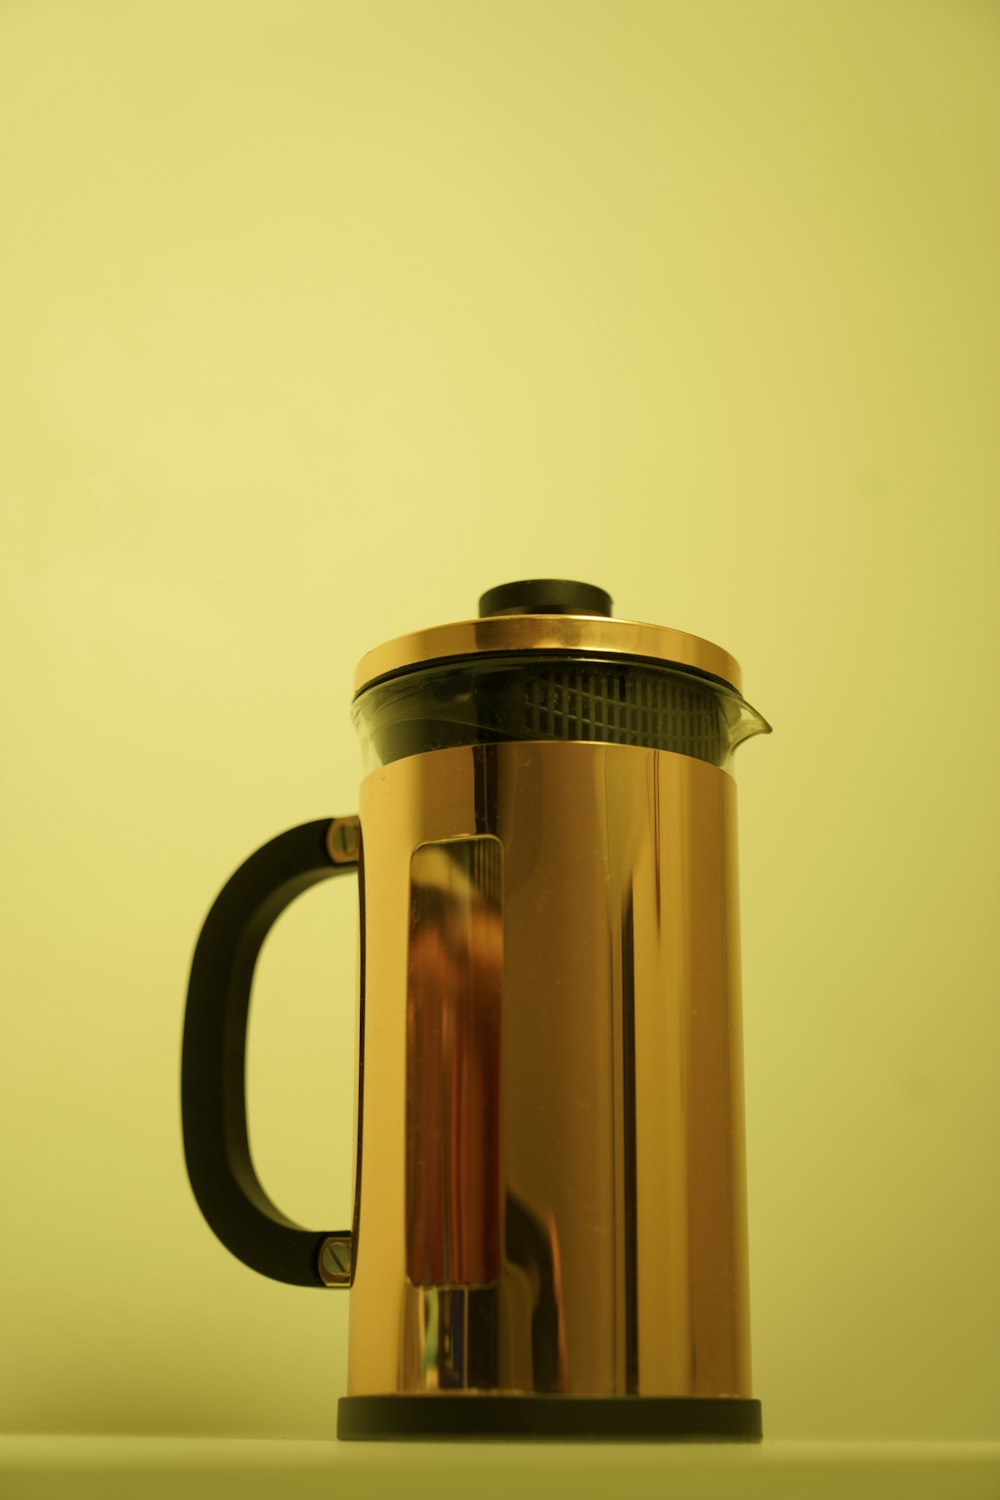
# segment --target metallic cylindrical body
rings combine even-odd
[[[371,771],[361,785],[364,941],[355,1272],[350,1294],[349,1395],[455,1391],[718,1397],[751,1395],[735,827],[736,787],[729,771],[687,755],[633,745],[536,741],[466,745],[405,756]]]

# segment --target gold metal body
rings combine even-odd
[[[750,1391],[744,1144],[735,831],[736,786],[728,771],[673,752],[597,743],[528,742],[445,749],[397,760],[367,775],[361,786],[364,941],[360,1119],[348,1379],[350,1396],[429,1391],[747,1397]]]

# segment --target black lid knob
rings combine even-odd
[[[574,614],[610,617],[612,613],[612,601],[610,595],[601,588],[581,582],[557,579],[537,579],[518,581],[498,586],[484,593],[479,600],[479,617],[520,614]]]

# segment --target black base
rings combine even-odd
[[[759,1441],[762,1435],[760,1402],[756,1399],[726,1398],[615,1397],[556,1395],[499,1395],[456,1392],[452,1394],[425,1393],[345,1397],[339,1400],[337,1434],[341,1440],[423,1440],[517,1437],[530,1440]]]

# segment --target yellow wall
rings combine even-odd
[[[346,1299],[273,1286],[230,1260],[198,1218],[182,1171],[177,1062],[187,964],[206,905],[236,862],[283,826],[355,806],[359,761],[347,715],[353,662],[380,639],[473,612],[481,589],[521,575],[582,577],[611,589],[620,613],[708,635],[742,659],[748,693],[776,730],[739,753],[755,1380],[771,1436],[1000,1437],[996,854],[1000,23],[986,0],[633,0],[601,4],[544,0],[215,0],[8,0],[0,9],[0,475],[3,509],[3,1077],[2,1422],[8,1429],[329,1434],[345,1376]],[[354,896],[338,884],[309,894],[282,922],[262,960],[251,1041],[252,1139],[264,1182],[288,1212],[317,1223],[349,1216]]]

